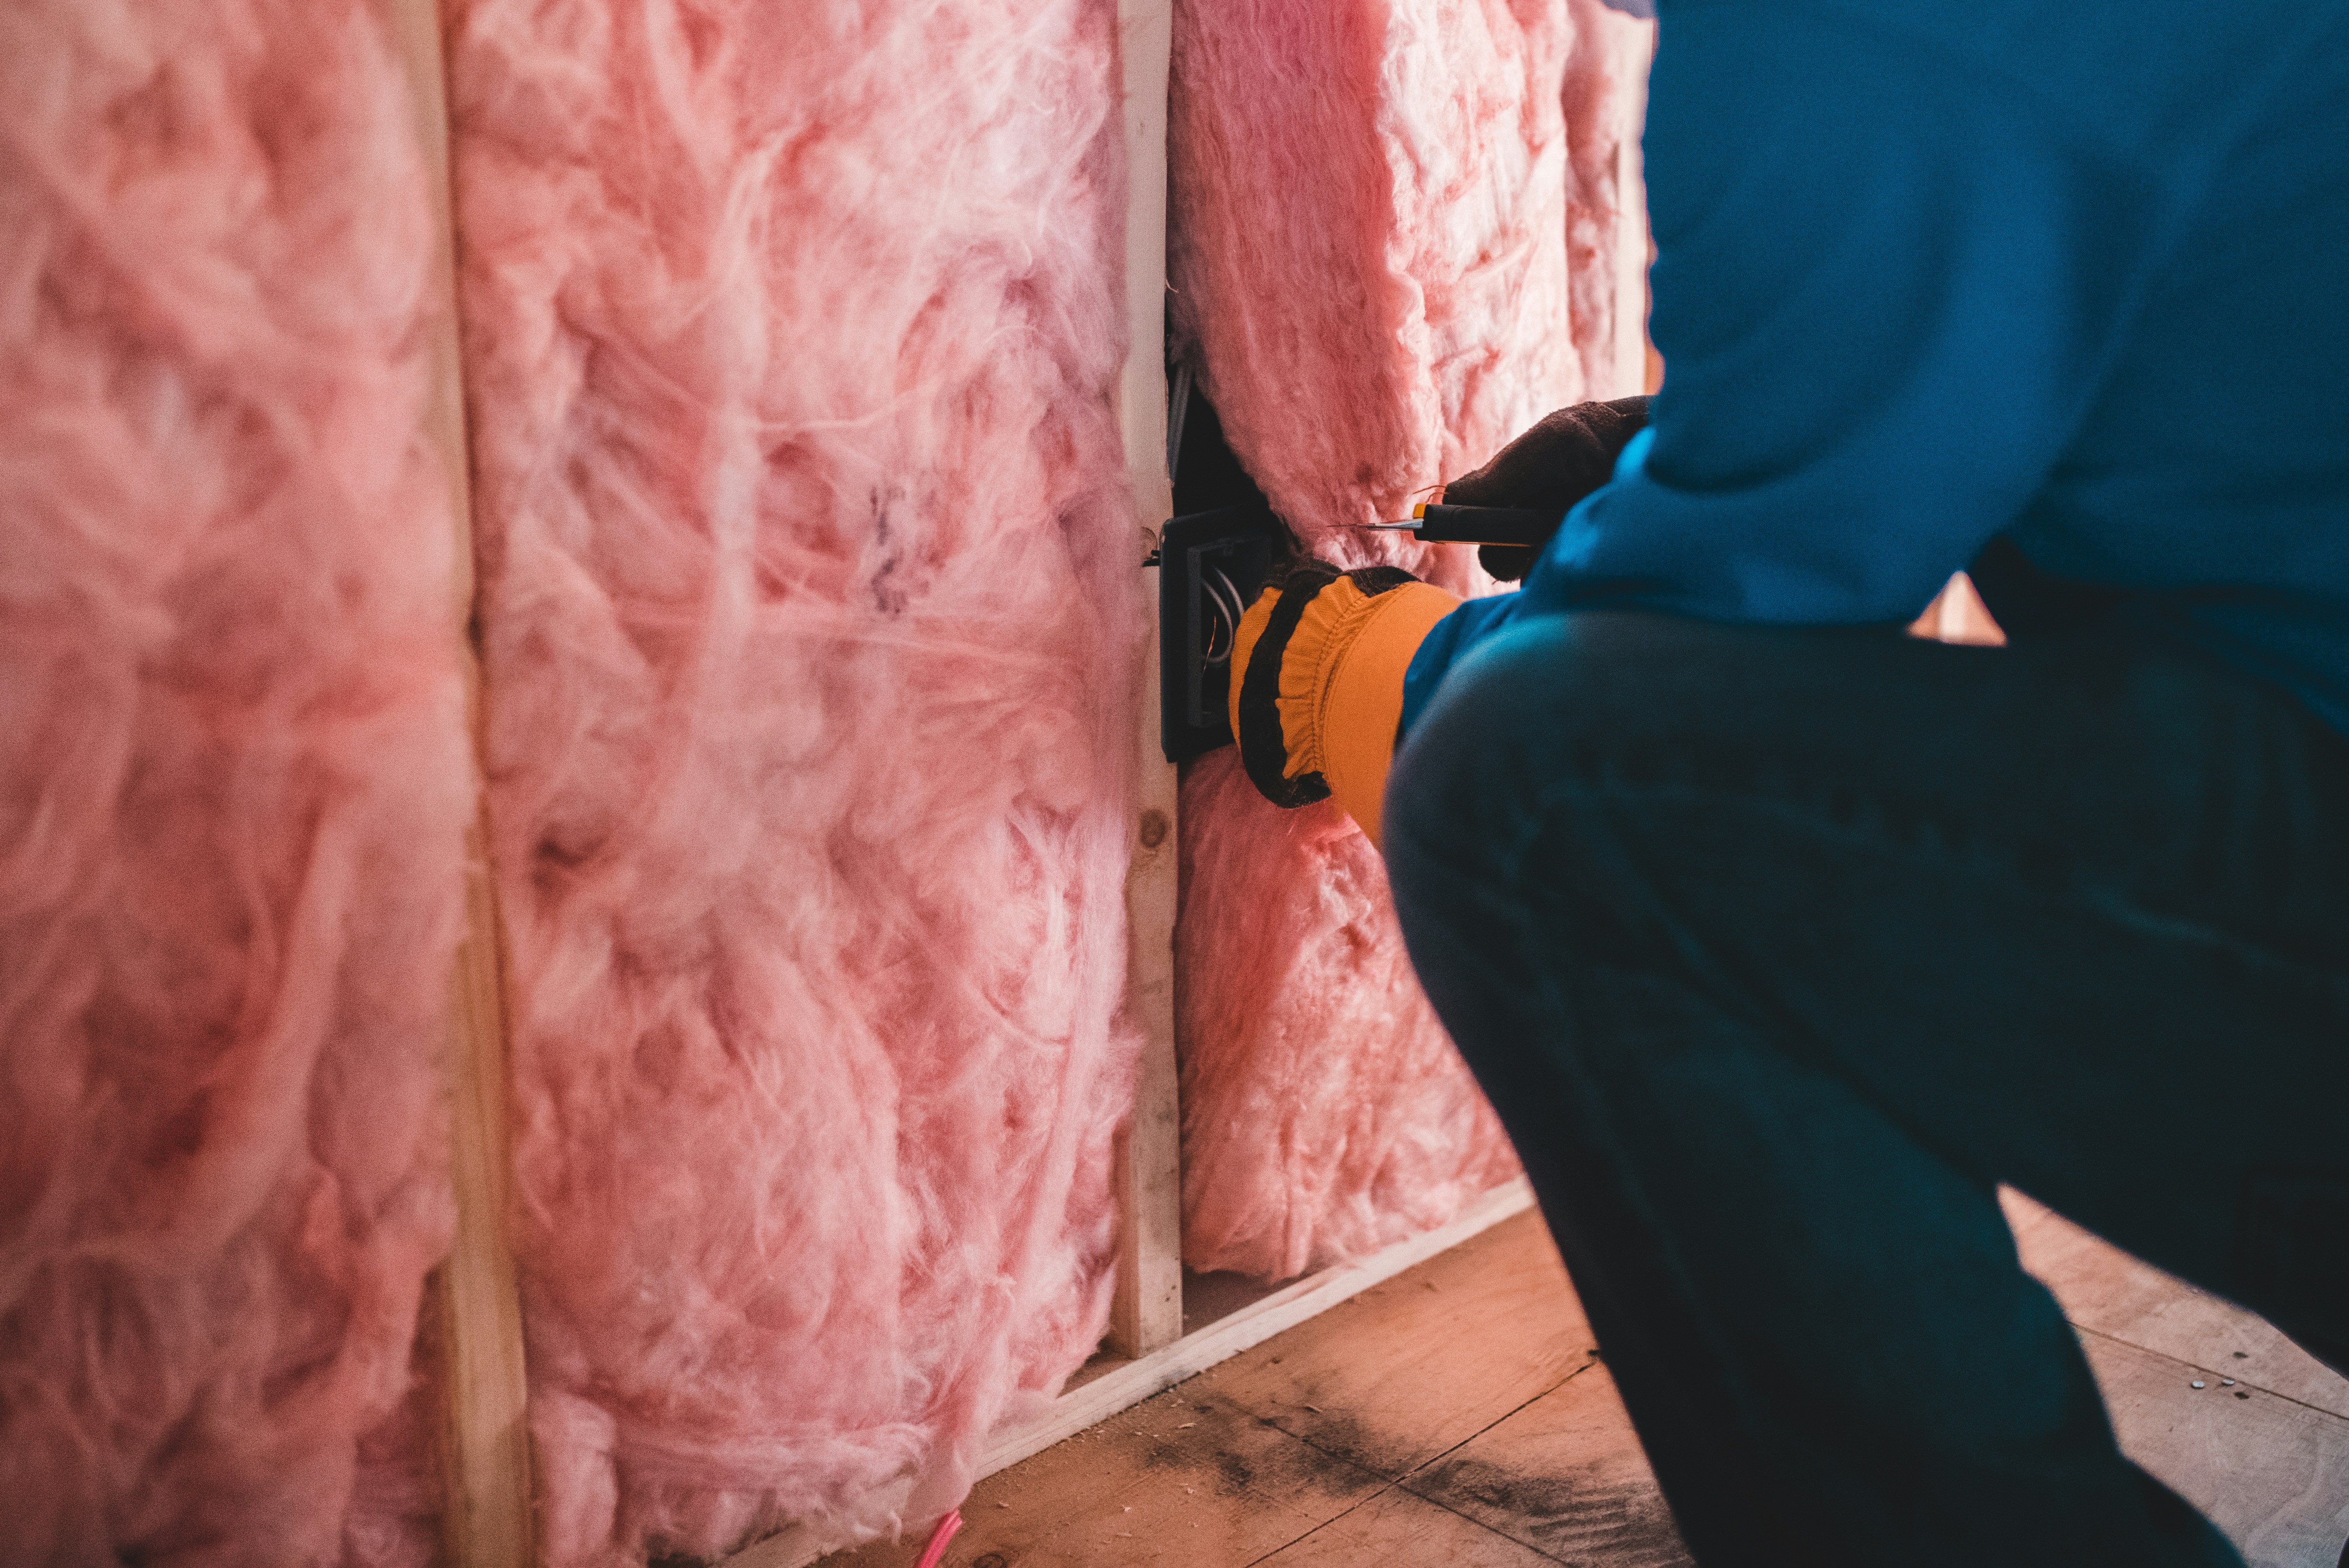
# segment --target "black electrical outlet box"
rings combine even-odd
[[[1233,740],[1228,717],[1232,647],[1238,618],[1259,592],[1274,558],[1288,548],[1288,535],[1261,490],[1228,447],[1217,414],[1193,377],[1177,366],[1171,370],[1170,460],[1176,518],[1164,526],[1159,557],[1162,747],[1170,762],[1183,763]]]
[[[1162,531],[1159,585],[1162,747],[1169,761],[1181,763],[1234,740],[1227,715],[1230,682],[1238,676],[1231,659],[1239,619],[1263,585],[1284,530],[1267,506],[1241,503],[1169,521]]]

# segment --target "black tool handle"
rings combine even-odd
[[[1424,542],[1453,542],[1532,547],[1540,544],[1557,528],[1563,514],[1544,510],[1438,504],[1426,504],[1414,519],[1416,536]]]

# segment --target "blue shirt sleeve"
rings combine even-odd
[[[2031,10],[1999,5],[1899,6],[1679,0],[1665,10],[1643,141],[1654,242],[1652,334],[1669,366],[1646,440],[1626,453],[1613,481],[1573,509],[1518,594],[1465,606],[1424,644],[1406,682],[1406,728],[1459,655],[1507,624],[1582,606],[1636,606],[1729,623],[1896,624],[1911,619],[2040,490],[2085,416],[2179,212],[2178,182],[2192,157],[2174,145],[2159,160],[2099,123],[2095,96],[2128,90],[2106,58],[2077,98],[2062,90],[2063,58],[1999,34]]]

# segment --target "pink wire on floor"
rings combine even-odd
[[[948,1544],[964,1523],[958,1510],[950,1511],[940,1522],[916,1568],[936,1568],[943,1559]]]

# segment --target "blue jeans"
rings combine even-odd
[[[1595,610],[1540,620],[1494,639],[1451,673],[1398,756],[1385,804],[1388,869],[1418,975],[1512,1134],[1667,1497],[1701,1562],[1727,1564],[2237,1564],[2208,1522],[2118,1454],[2089,1368],[2052,1297],[2022,1270],[1994,1193],[2006,1181],[2149,1261],[2254,1309],[2335,1366],[2349,1364],[2349,744],[2284,695],[2203,658],[2105,635],[2045,636],[2002,649],[1944,646],[1877,630],[1733,626]]]

